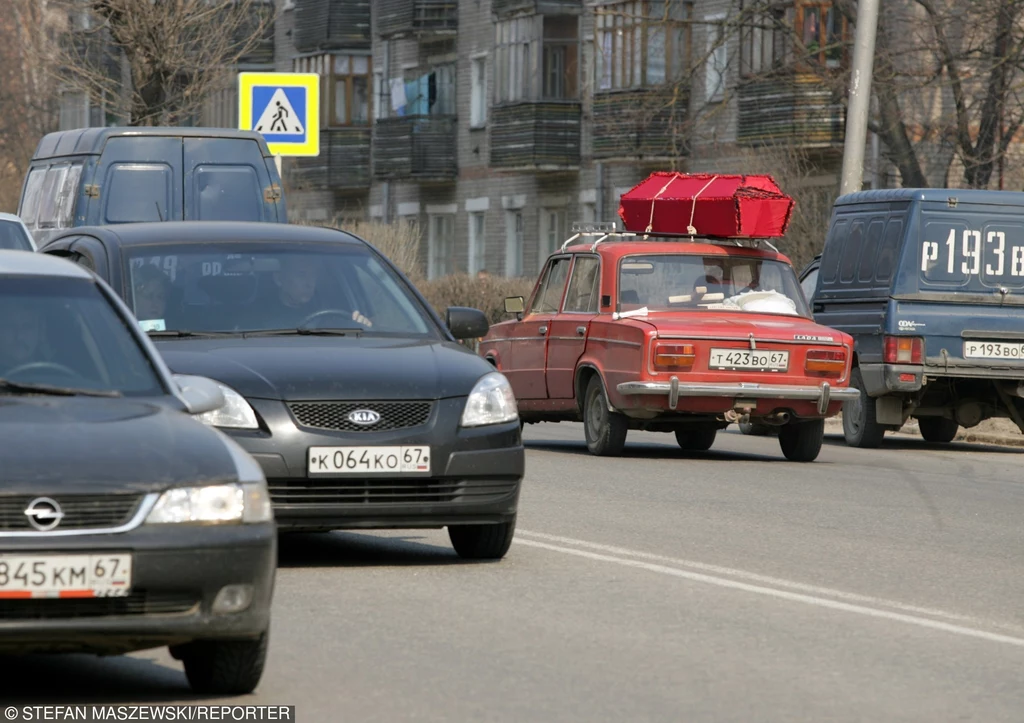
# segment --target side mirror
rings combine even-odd
[[[446,324],[454,337],[458,339],[473,339],[483,337],[489,331],[489,323],[485,314],[478,309],[465,307],[449,307],[446,312]]]
[[[226,403],[224,395],[218,384],[211,379],[205,377],[189,375],[174,375],[174,380],[178,385],[187,407],[188,413],[194,415],[201,414],[219,409]]]
[[[514,297],[506,297],[504,301],[504,309],[506,313],[523,313],[525,309],[525,302],[524,297],[520,296]]]

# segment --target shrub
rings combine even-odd
[[[510,319],[511,315],[504,313],[504,299],[509,296],[519,296],[528,297],[533,287],[533,280],[526,278],[487,277],[483,279],[474,278],[464,274],[457,274],[430,281],[422,281],[416,285],[428,301],[443,318],[446,309],[451,306],[465,306],[479,309],[484,312],[491,324]]]
[[[297,222],[298,225],[314,225],[340,229],[363,239],[372,245],[392,262],[415,283],[421,276],[419,265],[420,230],[418,224],[409,222],[385,223],[378,221],[346,221],[336,220],[332,223],[322,223]]]

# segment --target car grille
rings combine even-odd
[[[51,498],[61,506],[64,516],[55,530],[94,529],[116,527],[129,522],[144,495],[134,493],[130,494],[87,494],[52,495]],[[0,495],[0,531],[35,531],[24,512],[31,502],[42,495]]]
[[[195,592],[149,592],[139,589],[124,597],[90,598],[56,598],[0,599],[0,619],[38,619],[61,619],[83,617],[150,615],[166,615],[187,613],[197,607],[201,597]]]
[[[298,424],[305,427],[338,431],[363,432],[374,432],[418,427],[427,423],[433,407],[433,402],[355,402],[328,401],[324,402],[295,402],[288,405]],[[366,426],[353,423],[346,418],[350,412],[365,409],[372,410],[380,414],[380,419],[376,424]]]
[[[278,505],[297,505],[314,507],[320,505],[372,505],[424,503],[467,503],[484,502],[512,494],[518,485],[518,480],[487,480],[481,481],[445,480],[383,479],[361,480],[331,480],[329,484],[311,484],[305,480],[293,482],[276,482],[270,486],[272,502]]]

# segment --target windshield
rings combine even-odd
[[[370,249],[361,245],[276,243],[193,243],[172,245],[150,245],[133,249],[129,256],[130,292],[127,300],[143,329],[150,332],[247,332],[306,329],[349,329],[365,333],[423,336],[437,329],[402,279],[381,262]]]
[[[620,312],[645,308],[650,310],[713,309],[759,313],[809,316],[805,300],[792,267],[782,262],[746,256],[714,256],[654,254],[624,257],[620,263],[619,284]]]
[[[8,220],[0,220],[0,249],[11,250],[24,250],[33,251],[32,241],[21,224]]]
[[[84,278],[0,277],[0,379],[16,384],[49,386],[97,392],[112,392],[135,396],[159,396],[167,393],[145,352],[131,333],[125,322],[95,284]],[[0,393],[8,393],[1,386]]]

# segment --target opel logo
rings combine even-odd
[[[367,409],[359,409],[349,413],[346,418],[351,423],[363,426],[370,426],[375,424],[380,421],[380,415],[376,411]]]
[[[48,531],[56,528],[64,517],[64,513],[59,505],[55,500],[45,497],[41,497],[33,500],[24,511],[31,525],[41,531]]]

